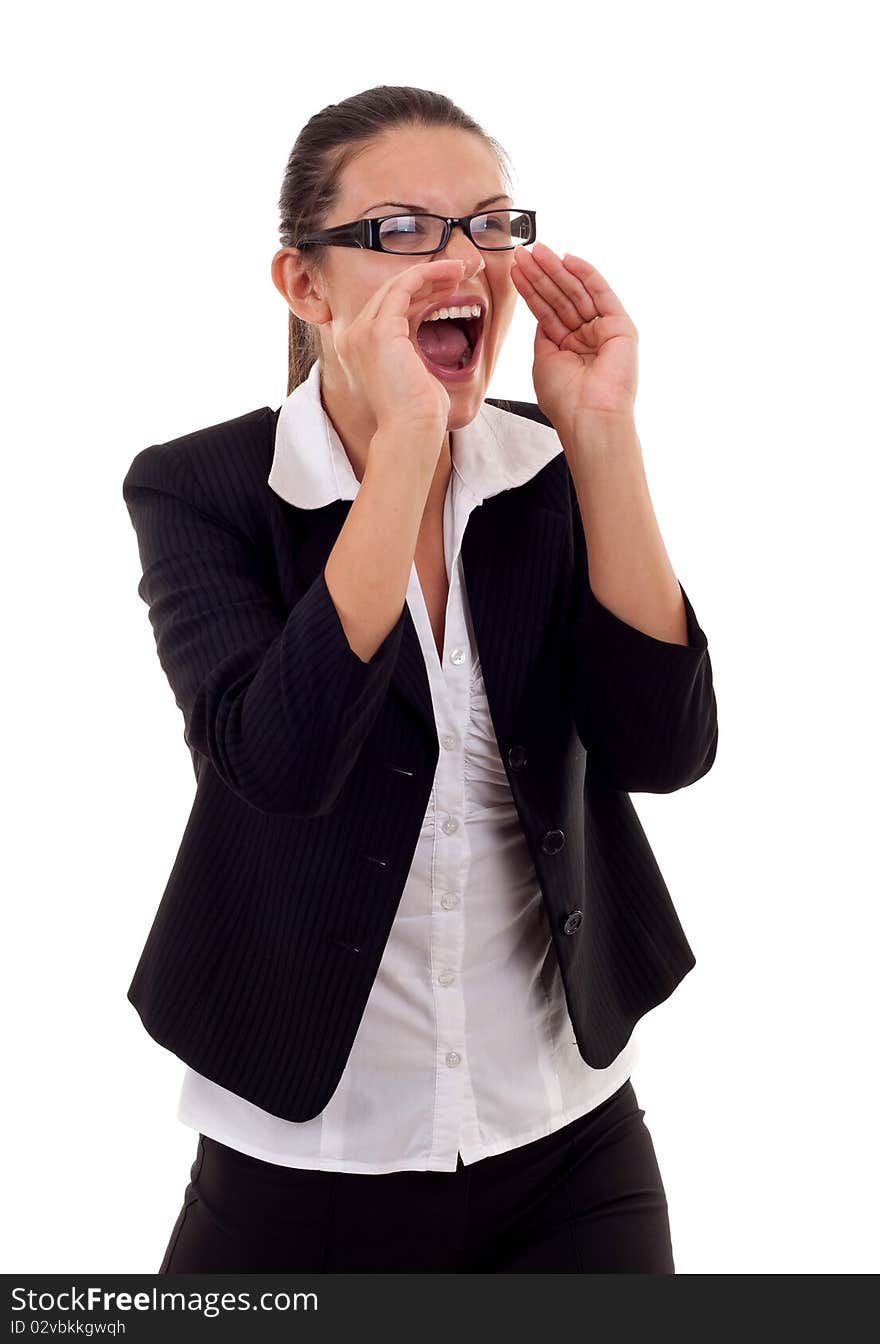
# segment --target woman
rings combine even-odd
[[[287,401],[138,452],[124,480],[159,657],[181,708],[198,784],[191,818],[128,994],[149,1033],[187,1063],[179,1118],[199,1132],[195,1163],[159,1272],[674,1272],[666,1198],[651,1139],[631,1083],[637,1019],[670,994],[695,962],[627,792],[671,792],[706,774],[716,756],[717,722],[706,636],[669,564],[650,504],[633,423],[637,333],[615,295],[590,263],[534,244],[535,213],[517,208],[496,142],[441,94],[383,85],[324,109],[302,131],[289,158],[281,197],[282,243],[270,271],[290,310],[290,376]],[[484,396],[519,294],[536,318],[533,404]]]

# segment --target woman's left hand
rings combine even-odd
[[[530,252],[520,245],[515,250],[511,278],[537,320],[532,375],[538,405],[556,429],[589,429],[591,424],[633,423],[637,380],[637,329],[604,278],[588,261],[567,253],[561,259],[547,246],[537,241]]]

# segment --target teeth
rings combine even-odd
[[[438,308],[428,315],[423,321],[436,320],[450,318],[468,318],[480,316],[482,311],[481,304]]]

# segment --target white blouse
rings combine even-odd
[[[413,861],[380,966],[339,1085],[321,1114],[305,1122],[291,1122],[267,1112],[186,1067],[179,1103],[179,1121],[235,1149],[282,1166],[369,1173],[411,1170],[454,1171],[459,1155],[466,1165],[548,1135],[601,1103],[628,1078],[639,1055],[635,1034],[608,1068],[594,1069],[582,1060],[570,1022],[541,892],[494,735],[467,599],[461,560],[461,542],[470,511],[492,492],[523,483],[562,448],[549,428],[485,404],[474,423],[451,433],[452,471],[444,505],[444,542],[449,586],[443,655],[440,660],[414,562],[405,596],[425,658],[440,747],[434,781]],[[300,508],[356,496],[359,483],[319,395],[319,363],[281,406],[270,486]]]

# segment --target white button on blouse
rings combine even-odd
[[[472,627],[461,561],[461,542],[470,512],[490,495],[525,482],[562,449],[555,430],[485,403],[473,422],[451,434],[452,471],[444,505],[443,528],[449,590],[441,661],[414,563],[405,596],[425,660],[441,750],[418,844],[384,954],[339,1085],[321,1115],[297,1124],[272,1115],[187,1067],[177,1110],[180,1121],[230,1147],[279,1165],[340,1171],[455,1170],[459,1155],[465,1165],[545,1136],[596,1107],[627,1080],[639,1055],[635,1034],[607,1069],[594,1069],[582,1060],[574,1037],[540,889],[496,742]],[[321,399],[318,363],[282,405],[269,485],[297,507],[319,507],[336,498],[354,499],[360,485]]]

